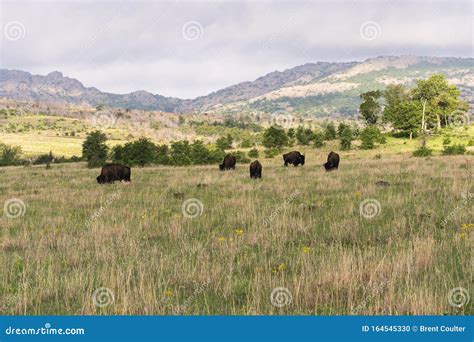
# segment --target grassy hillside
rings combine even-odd
[[[24,202],[24,216],[9,218],[6,214],[1,218],[0,263],[0,301],[4,314],[319,314],[474,314],[472,302],[458,309],[449,304],[448,291],[461,286],[471,292],[473,225],[472,196],[474,189],[472,156],[413,158],[405,154],[382,154],[381,159],[374,158],[380,151],[342,152],[339,172],[325,173],[321,165],[330,148],[306,150],[306,166],[284,168],[280,157],[271,160],[261,159],[263,166],[263,180],[249,180],[248,165],[238,165],[235,171],[219,172],[216,166],[176,168],[172,167],[154,167],[132,170],[132,183],[100,186],[95,182],[99,169],[88,170],[83,164],[54,165],[48,170],[43,167],[10,167],[1,169],[0,198],[3,202],[15,198]],[[287,288],[293,300],[281,309],[271,303],[271,292],[278,287]],[[389,186],[376,186],[378,180],[389,182]],[[189,200],[197,206],[182,207]],[[364,205],[369,200],[376,206]]]
[[[21,147],[24,157],[32,157],[52,151],[56,156],[63,156],[70,157],[74,155],[78,156],[82,155],[82,144],[88,132],[96,129],[89,120],[39,114],[20,115],[11,115],[0,117],[0,142]],[[190,140],[200,139],[206,142],[211,142],[221,136],[232,135],[235,141],[235,145],[239,146],[239,139],[248,139],[255,141],[256,132],[249,129],[235,128],[209,124],[218,118],[207,118],[200,116],[190,116],[184,125],[173,127],[169,124],[173,120],[164,115],[138,124],[133,118],[121,121],[111,127],[101,128],[108,136],[108,145],[112,147],[140,137],[145,136],[158,143],[168,143],[174,140],[186,139]],[[427,145],[439,154],[443,149],[443,141],[445,137],[450,137],[451,143],[468,145],[469,141],[474,140],[474,125],[443,130],[440,134],[429,138]],[[414,151],[421,143],[416,139],[412,140],[388,137],[386,145],[381,146],[380,152],[398,153]],[[314,127],[321,123],[315,120],[308,123]],[[335,149],[339,149],[337,143],[330,145]],[[474,151],[474,146],[469,146],[467,150]],[[353,146],[357,146],[360,142],[355,141]],[[262,123],[264,127],[270,123]],[[295,122],[295,128],[300,122]],[[362,150],[356,153],[364,153]]]

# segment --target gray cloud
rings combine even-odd
[[[246,2],[152,2],[112,1],[95,3],[89,2],[2,2],[1,67],[43,74],[56,70],[62,71],[65,75],[79,79],[87,86],[94,86],[104,91],[124,93],[142,89],[168,96],[187,98],[202,95],[235,83],[253,79],[275,70],[281,70],[308,62],[360,60],[381,55],[395,55],[472,56],[472,30],[471,3],[467,1],[380,1]],[[25,28],[24,38],[9,41],[5,34],[5,26],[12,21],[20,22]],[[192,21],[198,22],[203,30],[194,41],[183,36],[183,25]],[[360,32],[361,24],[374,21],[378,26],[377,37],[372,40],[363,39]]]

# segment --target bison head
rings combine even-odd
[[[98,183],[100,184],[104,184],[105,182],[105,176],[101,175],[100,175],[96,178]]]
[[[330,171],[334,169],[334,165],[332,163],[328,162],[327,161],[324,165],[326,171]]]
[[[304,165],[305,163],[305,156],[303,155],[301,155],[300,158],[301,165]]]
[[[224,164],[220,164],[219,167],[219,168],[222,172],[224,169]]]

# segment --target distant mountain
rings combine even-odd
[[[153,94],[142,90],[122,95],[103,92],[95,88],[86,88],[78,80],[63,76],[59,71],[52,72],[45,76],[33,75],[23,71],[0,69],[0,97],[20,100],[56,103],[85,104],[95,106],[100,104],[112,107],[177,112],[213,111],[227,113],[236,111],[241,112],[273,112],[279,110],[286,110],[304,115],[321,116],[332,116],[336,115],[351,116],[356,113],[359,101],[359,94],[364,91],[383,88],[390,83],[401,83],[412,85],[416,79],[425,78],[434,73],[443,73],[452,84],[456,84],[462,90],[462,96],[474,106],[474,58],[404,56],[398,57],[387,56],[368,59],[362,62],[330,63],[326,62],[310,63],[282,71],[275,71],[250,82],[243,82],[191,100],[185,100]]]
[[[137,91],[129,94],[121,95],[104,92],[92,87],[88,88],[84,87],[82,83],[75,79],[63,76],[61,72],[56,71],[52,72],[45,76],[33,75],[27,72],[14,70],[0,69],[0,97],[19,100],[66,104],[83,104],[95,106],[101,104],[112,107],[132,108],[136,109],[159,110],[171,112],[178,108],[183,101],[179,99],[158,95],[154,95],[145,91]]]

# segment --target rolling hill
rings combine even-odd
[[[10,99],[51,103],[91,105],[90,106],[104,105],[110,107],[149,110],[157,110],[180,113],[199,112],[207,112],[227,113],[235,111],[244,112],[262,112],[271,113],[281,109],[309,116],[354,116],[357,112],[360,93],[367,90],[380,89],[391,83],[413,84],[416,79],[425,78],[434,73],[443,73],[452,84],[456,84],[462,90],[462,96],[474,107],[474,58],[398,56],[386,56],[368,59],[362,62],[327,62],[309,63],[282,71],[275,71],[252,81],[243,82],[191,100],[186,100],[155,94],[142,90],[126,94],[115,94],[104,92],[92,87],[86,87],[78,80],[63,76],[62,72],[54,71],[45,76],[31,74],[24,71],[0,69],[0,97]]]

